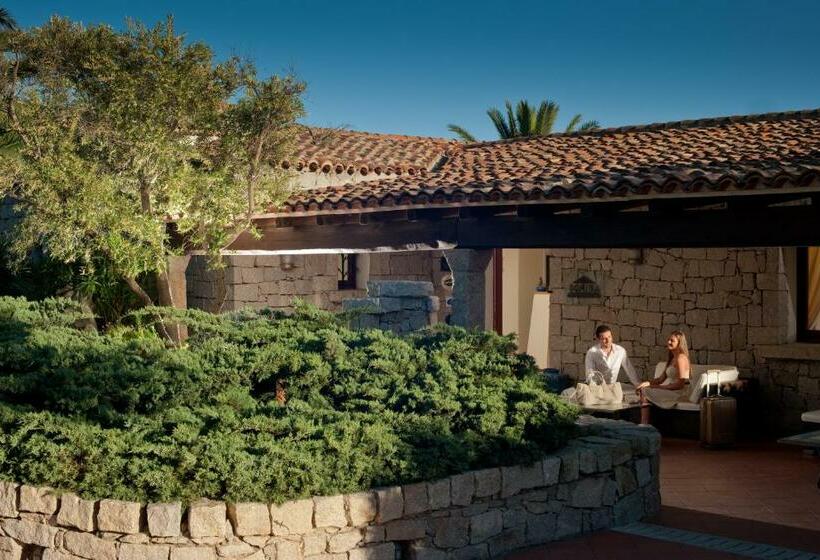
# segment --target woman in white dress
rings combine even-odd
[[[649,424],[649,407],[651,403],[662,408],[672,408],[676,403],[687,399],[689,390],[690,364],[688,347],[686,338],[683,332],[675,330],[671,333],[667,340],[668,358],[664,372],[658,377],[650,381],[644,382],[638,385],[637,391],[641,399],[641,424]]]

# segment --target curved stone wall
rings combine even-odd
[[[581,417],[580,434],[569,446],[533,464],[494,468],[463,473],[443,479],[338,496],[317,497],[279,504],[198,501],[184,509],[180,503],[144,504],[111,500],[90,501],[49,489],[0,482],[0,560],[213,560],[224,559],[267,560],[387,560],[404,559],[431,560],[496,558],[512,550],[635,521],[656,512],[660,504],[658,477],[660,437],[653,428]]]

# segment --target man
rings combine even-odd
[[[619,372],[622,367],[626,372],[632,384],[637,387],[641,381],[629,359],[625,349],[621,346],[614,343],[611,328],[605,325],[600,325],[596,328],[595,337],[598,342],[587,351],[585,361],[585,370],[587,382],[599,379],[595,372],[602,374],[605,383],[613,383],[617,381]]]

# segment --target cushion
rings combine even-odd
[[[677,410],[693,411],[696,412],[701,410],[700,404],[682,401],[676,404],[674,408]]]
[[[808,423],[820,423],[820,410],[810,411],[804,412],[801,416],[801,421]]]
[[[710,370],[717,370],[720,372],[718,376],[713,373],[708,381],[715,385],[719,378],[720,382],[728,382],[737,380],[739,376],[739,372],[735,366],[727,365],[695,364],[691,362],[690,367],[690,392],[688,398],[691,403],[697,404],[699,401],[704,388],[707,384],[707,376],[703,374]],[[655,374],[656,378],[663,374],[666,366],[666,362],[660,362],[656,365]]]

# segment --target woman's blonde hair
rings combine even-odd
[[[675,330],[670,333],[670,336],[675,336],[678,340],[680,353],[688,357],[689,359],[689,352],[687,340],[685,334],[679,330]],[[668,356],[667,367],[671,365],[674,359],[674,353],[669,349]]]

